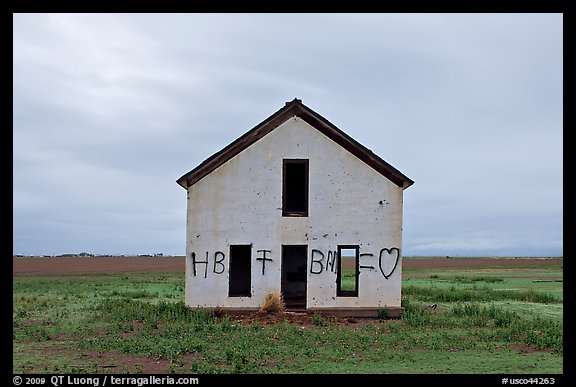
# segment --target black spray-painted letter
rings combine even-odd
[[[256,260],[262,261],[262,275],[266,274],[265,273],[265,262],[268,261],[274,261],[271,259],[266,257],[266,253],[268,252],[269,253],[272,251],[270,250],[257,250],[258,253],[262,252],[263,253],[262,257],[257,257]]]
[[[323,252],[319,250],[315,249],[311,249],[311,260],[310,273],[314,274],[318,274],[322,273],[323,269],[324,269],[323,260],[325,256]],[[315,266],[314,267],[315,263],[319,265],[319,269],[316,271],[314,270]],[[317,255],[321,256],[320,257],[319,259],[315,259],[316,254]]]
[[[207,278],[208,257],[208,252],[206,252],[206,260],[204,261],[200,261],[196,260],[196,255],[193,251],[191,254],[191,260],[193,271],[193,275],[197,277],[197,270],[196,265],[200,264],[204,264],[205,265],[204,274],[204,278]]]
[[[225,265],[221,262],[223,262],[225,258],[225,254],[224,253],[220,251],[215,251],[214,256],[213,273],[218,274],[223,274],[225,270]],[[217,265],[222,268],[219,270],[217,270]],[[221,258],[222,259],[217,259],[217,258],[220,254]]]

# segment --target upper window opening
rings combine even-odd
[[[308,172],[309,166],[308,159],[283,159],[283,195],[282,216],[308,216]]]

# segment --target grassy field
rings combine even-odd
[[[13,373],[20,373],[390,373],[502,373],[559,374],[563,372],[563,273],[561,267],[525,267],[464,270],[434,269],[404,269],[403,274],[403,318],[397,320],[375,319],[369,320],[329,318],[316,315],[290,323],[287,317],[274,324],[239,321],[231,317],[216,316],[207,311],[190,311],[183,303],[184,273],[140,273],[51,277],[27,276],[13,278]]]

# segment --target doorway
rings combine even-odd
[[[281,290],[287,310],[306,310],[307,276],[307,245],[282,245],[282,267]]]

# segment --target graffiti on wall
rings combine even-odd
[[[372,271],[379,271],[385,279],[389,279],[395,271],[398,265],[400,258],[400,250],[394,246],[390,248],[381,248],[377,254],[369,252],[363,252],[359,254],[359,269],[366,269]],[[224,252],[220,251],[216,251],[212,254],[206,251],[202,258],[198,257],[195,252],[191,252],[190,256],[190,260],[193,276],[207,278],[210,268],[212,273],[218,275],[225,273],[226,269],[226,256]],[[337,273],[337,251],[328,249],[327,253],[317,249],[312,249],[310,255],[310,274],[317,275],[327,272]],[[266,262],[272,262],[272,250],[264,249],[257,249],[256,261],[261,262],[261,275],[265,275]]]
[[[269,253],[271,253],[271,250],[267,250],[263,249],[261,250],[257,250],[257,253],[262,253],[262,256],[256,258],[257,261],[261,261],[262,263],[262,275],[265,275],[265,267],[266,261],[274,261],[270,258],[267,258],[266,255],[267,251]]]
[[[210,259],[212,259],[212,274],[223,274],[226,270],[225,260],[226,256],[224,252],[220,251],[217,251],[211,256],[209,252],[205,252],[205,256],[202,260],[198,258],[195,252],[191,252],[190,259],[192,270],[193,277],[202,276],[207,279],[209,270],[208,269],[210,265]],[[265,275],[266,262],[274,261],[267,254],[272,251],[263,249],[256,252],[261,255],[256,257],[256,260],[261,262],[261,271],[262,275]]]
[[[194,277],[198,276],[200,268],[203,264],[203,277],[207,278],[208,274],[209,258],[209,252],[206,252],[204,260],[199,260],[194,251],[190,255],[191,264],[192,268],[192,273]],[[212,272],[215,274],[221,274],[225,272],[226,267],[224,261],[226,257],[224,253],[220,251],[216,251],[213,255],[213,261]]]
[[[378,263],[381,274],[387,279],[393,274],[398,264],[400,257],[400,249],[393,247],[389,249],[385,248],[381,249],[379,253],[379,259]],[[388,267],[388,271],[385,270],[386,267]],[[393,263],[391,266],[391,261]]]
[[[382,248],[378,254],[378,261],[371,265],[369,265],[376,254],[368,252],[359,254],[359,269],[376,270],[376,264],[382,276],[386,279],[390,278],[397,268],[400,258],[400,250],[395,247],[390,248]],[[310,270],[310,274],[320,274],[325,271],[336,272],[337,270],[336,263],[337,251],[332,251],[330,250],[326,253],[316,249],[312,249],[311,253]]]

